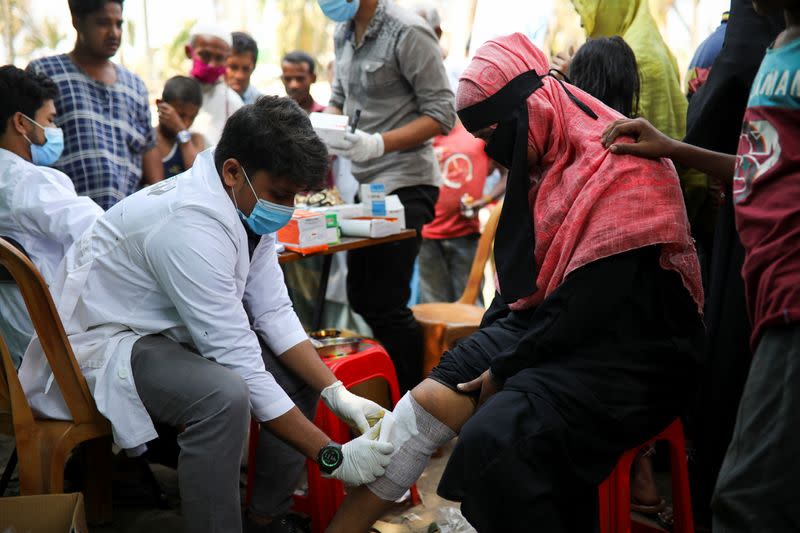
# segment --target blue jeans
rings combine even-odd
[[[447,239],[424,239],[422,243],[419,258],[421,292],[420,297],[421,303],[441,302],[454,302],[461,296],[466,285],[481,234],[476,233],[462,237]],[[482,299],[479,294],[478,305],[482,305]]]

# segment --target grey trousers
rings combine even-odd
[[[240,469],[242,451],[250,418],[249,393],[245,382],[234,372],[161,335],[152,335],[140,339],[132,349],[132,366],[137,392],[154,421],[174,426],[185,425],[185,430],[177,436],[180,449],[178,465],[179,488],[187,532],[241,532]],[[259,444],[253,509],[261,514],[276,515],[288,510],[293,492],[303,468],[304,457],[263,428]],[[264,363],[294,400],[301,400],[303,412],[313,412],[318,396],[285,369],[271,352],[262,344]]]
[[[420,303],[443,302],[453,302],[460,298],[467,283],[472,264],[481,234],[473,234],[461,237],[448,239],[423,239],[419,255],[420,283]],[[482,298],[479,294],[478,304],[482,305]]]
[[[800,473],[800,463],[797,459],[800,441],[800,324],[767,329],[757,346],[740,404],[733,436],[719,475],[712,504],[713,514],[713,529],[715,533],[800,532],[800,508],[797,504],[795,491]]]
[[[255,476],[252,501],[250,507],[256,514],[264,516],[276,516],[286,513],[292,505],[292,496],[304,471],[306,457],[278,438],[268,430],[261,427],[256,455]],[[271,372],[277,381],[306,417],[313,421],[320,395],[285,367],[262,341],[262,352],[266,369]]]

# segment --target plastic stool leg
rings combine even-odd
[[[625,452],[618,462],[616,469],[614,488],[612,499],[612,503],[614,510],[614,521],[612,529],[613,533],[631,533],[631,510],[630,477],[633,464],[640,448],[638,448]]]
[[[598,512],[599,529],[600,533],[612,533],[611,526],[611,510],[610,487],[613,483],[614,472],[613,471],[609,478],[598,486],[598,504],[599,514]]]
[[[672,483],[672,490],[674,518],[673,533],[694,533],[693,515],[686,454],[685,439],[680,421],[676,421],[669,436]]]

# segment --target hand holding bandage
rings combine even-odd
[[[343,459],[341,465],[328,476],[339,480],[348,485],[360,485],[373,482],[385,473],[385,468],[389,465],[391,456],[395,449],[393,444],[388,442],[381,442],[377,440],[381,431],[382,421],[378,421],[374,426],[361,436],[343,445],[342,450]]]
[[[382,135],[378,133],[369,134],[361,130],[356,130],[353,132],[346,132],[340,140],[331,140],[327,142],[330,152],[336,155],[344,157],[356,162],[364,162],[384,155],[384,143]]]
[[[322,390],[321,397],[329,409],[340,419],[361,433],[365,433],[382,419],[387,411],[374,402],[356,395],[347,390],[340,380]]]

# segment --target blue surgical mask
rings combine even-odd
[[[45,136],[45,142],[42,146],[34,143],[26,136],[23,137],[31,143],[31,155],[33,164],[43,166],[49,166],[56,162],[62,154],[64,147],[63,131],[59,128],[55,127],[46,127],[42,126],[28,116],[23,114],[24,117],[38,127],[43,129]]]
[[[270,202],[258,197],[246,172],[243,167],[241,167],[248,184],[257,200],[256,205],[254,206],[250,216],[245,216],[242,211],[237,208],[238,213],[242,219],[255,234],[262,235],[276,232],[287,224],[291,219],[295,208]],[[234,202],[236,205],[235,192],[233,192]]]
[[[330,19],[336,22],[344,22],[354,18],[359,8],[360,2],[359,0],[318,0],[319,5],[325,15]]]

